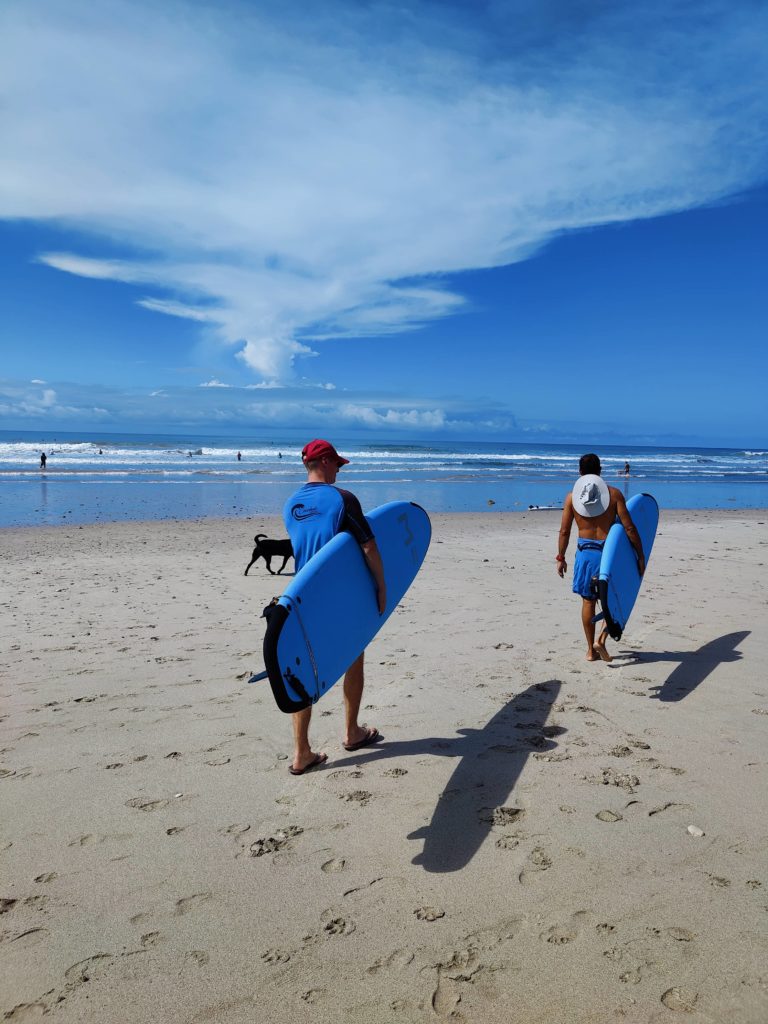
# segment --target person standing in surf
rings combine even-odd
[[[283,514],[285,525],[292,543],[297,572],[326,544],[337,534],[344,531],[349,532],[360,546],[376,588],[379,613],[383,614],[386,608],[386,587],[381,556],[375,539],[357,498],[350,492],[335,486],[338,471],[350,461],[341,457],[331,443],[322,439],[313,439],[302,449],[302,460],[307,473],[307,481],[285,504]],[[364,651],[347,669],[344,680],[345,730],[343,745],[348,752],[376,743],[380,738],[379,730],[359,724],[358,718],[364,685]],[[309,741],[311,706],[293,714],[294,754],[289,770],[294,775],[300,775],[327,761],[327,754],[314,752]]]
[[[574,564],[572,591],[582,597],[582,623],[587,643],[587,661],[595,661],[599,658],[607,662],[613,661],[605,646],[609,633],[604,627],[596,642],[594,619],[597,599],[595,580],[599,573],[602,550],[610,528],[618,517],[637,556],[640,576],[645,572],[645,560],[641,540],[628,511],[624,497],[618,489],[607,485],[601,476],[601,464],[598,455],[590,453],[582,456],[579,463],[580,476],[564,503],[556,559],[558,575],[563,579],[567,570],[566,553],[574,520],[578,528],[577,551]]]

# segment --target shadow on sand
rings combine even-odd
[[[460,729],[458,737],[428,737],[417,740],[387,743],[360,752],[356,757],[334,762],[333,767],[371,762],[388,758],[430,754],[459,758],[458,764],[438,800],[430,823],[409,835],[409,839],[424,841],[423,851],[412,860],[427,871],[443,873],[457,871],[466,866],[486,839],[494,823],[494,809],[505,804],[532,752],[553,750],[557,745],[551,738],[566,732],[562,727],[544,725],[562,686],[560,681],[553,680],[533,685],[511,699],[480,729]]]
[[[743,655],[735,649],[750,635],[750,631],[740,631],[725,635],[709,642],[697,650],[689,652],[623,652],[619,657],[629,662],[642,663],[678,661],[678,665],[662,685],[654,688],[651,697],[665,702],[675,702],[683,699],[700,685],[720,664],[738,661]]]

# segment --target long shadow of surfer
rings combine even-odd
[[[458,729],[462,738],[430,736],[419,739],[388,742],[360,751],[355,757],[334,761],[334,768],[357,765],[365,755],[365,765],[390,758],[412,757],[427,754],[461,759],[439,798],[430,823],[410,834],[409,839],[424,839],[424,849],[412,861],[428,871],[457,871],[466,866],[479,849],[495,823],[504,823],[505,816],[514,821],[515,811],[504,812],[503,808],[530,754],[554,750],[557,745],[551,738],[566,732],[561,726],[545,724],[562,685],[559,680],[553,679],[545,683],[537,683],[517,694],[480,729]]]
[[[459,729],[460,738],[423,738],[418,740],[387,743],[366,751],[365,765],[384,758],[420,755],[431,753],[460,759],[447,785],[439,798],[430,823],[410,834],[409,839],[424,839],[423,851],[412,860],[430,872],[448,872],[460,870],[469,862],[485,840],[494,823],[503,824],[506,817],[512,823],[516,815],[514,811],[502,809],[516,783],[529,756],[534,752],[551,750],[557,746],[550,738],[565,732],[562,727],[544,725],[562,686],[560,681],[552,680],[531,686],[510,700],[480,729]],[[357,758],[335,762],[333,767],[361,763],[359,754]]]
[[[680,663],[662,685],[652,688],[651,698],[666,702],[678,702],[695,690],[720,664],[741,660],[742,654],[735,649],[750,635],[750,631],[740,631],[725,635],[709,642],[697,650],[690,652],[622,652],[621,658],[627,657],[630,662],[643,663],[666,661],[679,661]]]
[[[412,860],[429,872],[444,873],[461,870],[472,858],[483,843],[494,824],[512,823],[517,815],[517,810],[503,808],[519,777],[527,760],[533,752],[551,750],[557,746],[550,737],[564,733],[564,728],[544,725],[562,685],[558,680],[533,685],[513,698],[481,729],[460,729],[463,740],[456,742],[455,752],[461,758],[438,801],[430,823],[410,834],[408,839],[424,839],[423,851]]]

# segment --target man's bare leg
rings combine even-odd
[[[595,601],[582,598],[582,623],[587,642],[587,654],[586,659],[589,661],[595,661],[599,660],[599,652],[595,652],[595,623],[592,621],[595,614]]]
[[[364,652],[353,663],[346,672],[343,685],[345,706],[345,728],[344,745],[354,744],[365,738],[367,731],[359,725],[358,718],[364,685]]]
[[[608,654],[605,644],[609,634],[607,630],[603,629],[600,634],[598,639],[594,645],[595,650],[603,661],[610,662],[613,660],[612,656]]]
[[[295,771],[301,771],[314,761],[321,755],[312,751],[308,737],[312,708],[308,707],[292,714],[292,719],[294,738],[294,754],[292,766]]]

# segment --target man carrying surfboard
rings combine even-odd
[[[292,543],[297,573],[325,545],[340,532],[349,532],[360,546],[376,590],[379,613],[384,614],[387,602],[386,587],[381,556],[375,539],[357,498],[350,492],[334,486],[339,470],[350,461],[339,455],[331,443],[322,439],[313,439],[302,449],[302,460],[307,471],[307,481],[285,504],[283,514],[286,527]],[[344,749],[353,751],[376,743],[380,737],[378,729],[360,726],[358,718],[364,685],[364,651],[347,669],[344,680],[345,723]],[[299,775],[327,761],[327,754],[313,752],[309,740],[311,706],[293,713],[294,753],[290,774]]]
[[[559,535],[558,553],[556,557],[558,575],[563,578],[567,570],[565,555],[569,543],[572,526],[575,518],[579,531],[573,575],[572,591],[582,597],[582,623],[587,642],[587,661],[595,661],[599,658],[609,663],[612,659],[604,645],[609,635],[607,628],[602,630],[596,643],[594,620],[597,596],[593,580],[598,576],[602,551],[608,532],[618,517],[636,554],[641,578],[645,569],[645,559],[641,539],[629,513],[623,495],[617,488],[607,485],[601,476],[601,462],[596,454],[586,454],[581,457],[579,465],[580,477],[565,500]]]

